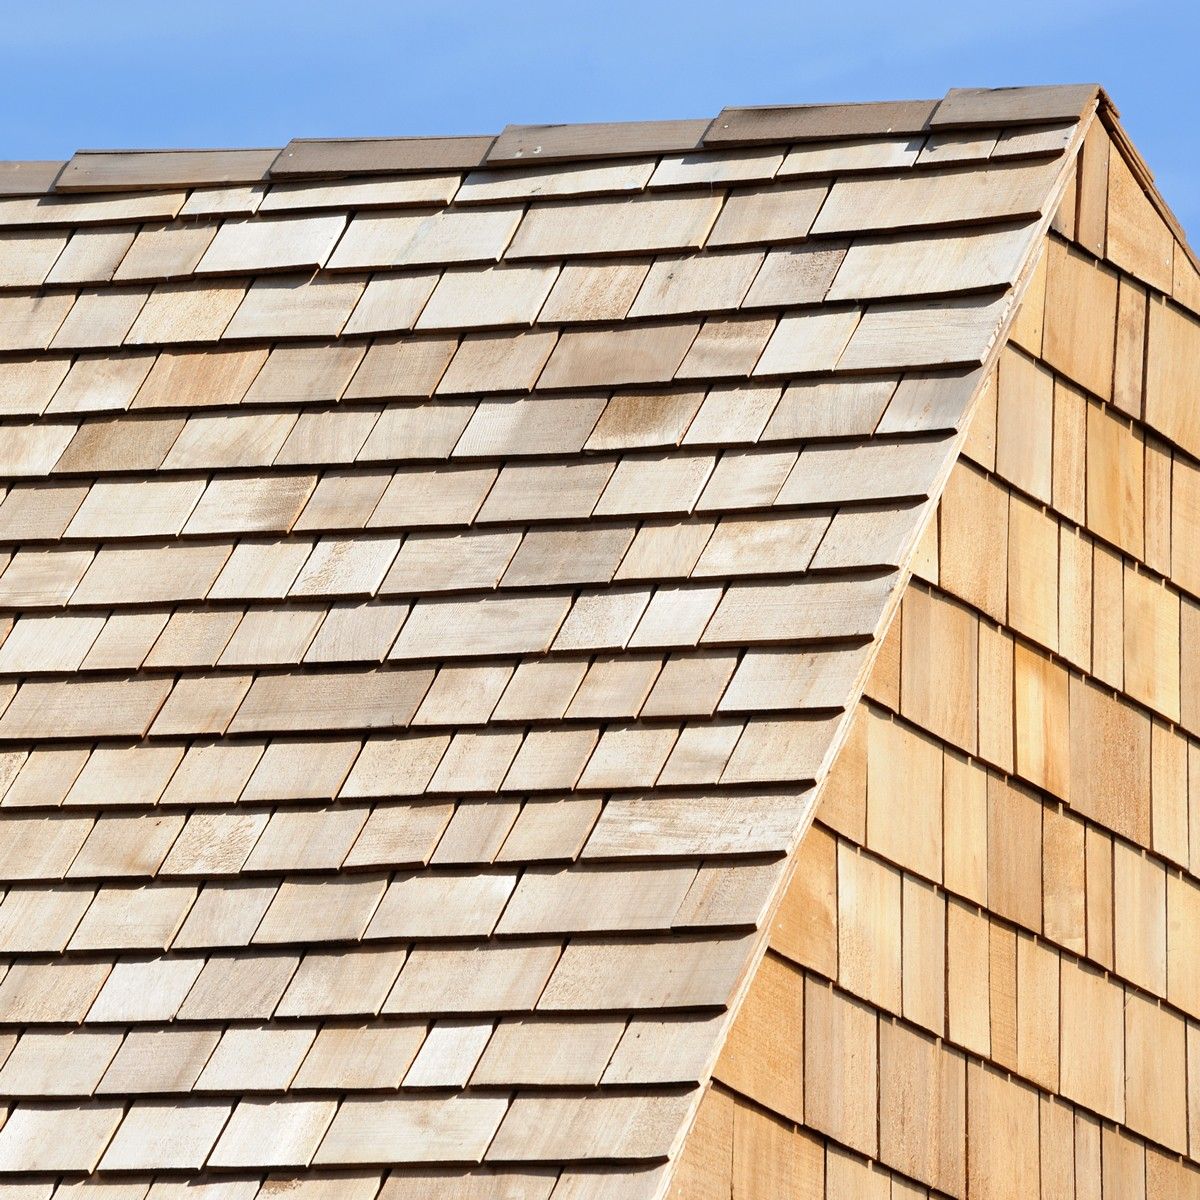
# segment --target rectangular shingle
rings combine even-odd
[[[268,1099],[241,1099],[207,1160],[211,1166],[223,1168],[242,1167],[304,1167],[310,1162],[338,1107],[337,1101],[332,1099]]]
[[[709,940],[676,938],[669,941],[606,942],[581,938],[570,940],[537,1005],[540,1011],[721,1006],[728,1002],[746,965],[749,937]]]
[[[229,467],[254,467],[270,465],[296,420],[295,413],[285,412],[264,414],[229,414],[193,416],[187,420],[162,463],[164,469],[196,470]]]
[[[316,476],[310,474],[276,473],[271,475],[216,478],[208,484],[187,521],[185,532],[193,534],[210,534],[224,532],[286,532],[291,526],[316,486]]]
[[[366,286],[343,330],[344,336],[411,329],[424,308],[438,280],[438,272],[417,272],[400,275],[376,274]]]
[[[598,1020],[590,1017],[581,1019],[515,1020],[500,1022],[472,1076],[472,1084],[485,1086],[576,1086],[597,1084],[625,1029],[624,1020]]]
[[[458,948],[416,946],[383,1008],[386,1013],[480,1013],[532,1010],[560,955],[560,944],[544,942],[528,943],[496,943]]]
[[[362,294],[366,283],[364,276],[350,276],[337,278],[282,275],[257,279],[247,292],[223,330],[223,337],[272,339],[284,337],[338,336]]]
[[[267,351],[259,348],[241,349],[230,347],[216,347],[202,351],[165,350],[159,355],[133,399],[132,407],[136,409],[157,407],[192,408],[239,403],[267,358]]]
[[[503,391],[525,391],[533,388],[556,343],[557,335],[553,330],[540,330],[470,335],[463,338],[453,358],[437,385],[437,395],[453,395]]]
[[[983,362],[999,330],[1000,323],[1011,302],[1010,296],[995,299],[977,298],[948,299],[923,305],[876,305],[868,308],[838,360],[838,368],[844,370],[913,367],[973,366]]]
[[[131,1105],[99,1165],[105,1170],[119,1170],[199,1169],[204,1163],[231,1111],[228,1103],[189,1100],[185,1102],[141,1101]]]
[[[624,161],[599,160],[593,163],[549,164],[532,164],[510,170],[490,169],[470,172],[454,197],[456,203],[491,203],[517,199],[539,199],[580,194],[595,195],[642,190],[655,168],[653,159],[631,159]]]
[[[91,559],[87,570],[72,597],[75,604],[108,605],[124,603],[152,603],[170,600],[195,600],[205,597],[229,557],[231,545],[219,542],[187,545],[150,546],[143,548],[104,546]],[[154,571],[148,568],[153,557]]]
[[[749,149],[720,152],[697,151],[693,153],[663,157],[650,181],[650,187],[671,187],[772,179],[783,159],[783,152],[776,150]]]
[[[413,609],[389,655],[391,659],[425,658],[462,655],[540,652],[548,648],[570,605],[569,597],[560,595],[519,597],[500,597],[458,601],[422,600]]]
[[[150,887],[103,886],[71,938],[69,949],[87,951],[149,949],[166,950],[178,930],[196,896],[196,889],[192,886],[163,884]]]
[[[478,514],[478,520],[507,522],[551,517],[562,519],[585,517],[592,513],[615,467],[611,460],[598,459],[552,463],[510,463],[504,466]]]
[[[860,322],[860,311],[853,309],[809,310],[782,318],[753,369],[755,375],[792,374],[829,370],[837,364]]]
[[[0,233],[0,286],[8,288],[35,288],[41,285],[67,243],[67,235],[57,230],[8,232]]]
[[[845,174],[857,171],[886,170],[913,166],[925,141],[921,134],[887,138],[869,138],[822,142],[801,143],[790,150],[778,172],[779,177],[802,175],[828,176]]]
[[[211,222],[198,222],[192,225],[180,226],[173,223],[144,227],[138,234],[113,276],[117,281],[134,280],[159,281],[190,276],[214,238],[219,225]]]
[[[122,1108],[120,1104],[107,1103],[88,1106],[19,1106],[9,1113],[7,1121],[0,1131],[0,1170],[11,1172],[89,1172],[95,1168],[122,1116]]]
[[[615,197],[602,199],[550,201],[533,205],[526,213],[508,249],[507,258],[552,257],[588,254],[614,254],[695,248],[701,246],[722,204],[720,195],[683,193],[660,196]]]
[[[365,479],[361,487],[337,488],[330,486],[328,500],[321,507],[332,509],[334,517],[364,494],[370,505],[365,514],[343,517],[339,525],[353,527],[365,524],[373,528],[409,528],[433,525],[469,523],[477,513],[496,477],[495,467],[473,468],[400,469],[380,486],[367,488]],[[322,497],[319,489],[298,524],[300,528],[317,526],[316,513],[308,523],[309,512]],[[327,474],[323,484],[331,479]]]
[[[295,954],[260,954],[252,956],[215,956],[194,961],[203,966],[179,1008],[179,1018],[186,1020],[265,1019],[271,1016],[299,963]]]
[[[873,178],[838,178],[813,225],[814,234],[861,233],[879,230],[1033,217],[1039,215],[1048,198],[1050,182],[1058,165],[1038,163],[999,164],[984,172],[973,166],[944,168]]]
[[[339,399],[364,356],[365,347],[361,345],[340,345],[332,344],[280,346],[271,351],[244,397],[247,403],[280,404],[292,405]]]
[[[645,1095],[629,1098],[595,1094],[566,1097],[517,1096],[487,1153],[490,1162],[555,1159],[652,1159],[666,1157],[693,1102],[689,1095]]]
[[[246,289],[245,281],[223,282],[207,281],[163,283],[153,289],[125,338],[126,345],[185,342],[205,342],[219,339],[241,302]]]
[[[541,158],[549,161],[606,156],[616,157],[689,150],[698,145],[709,124],[706,119],[687,119],[608,123],[507,125],[487,153],[487,163],[492,164]]]
[[[670,256],[657,258],[628,314],[629,318],[703,313],[737,308],[745,296],[763,261],[763,251],[733,251],[694,256]]]
[[[352,220],[328,265],[335,270],[436,264],[452,262],[477,262],[496,261],[501,257],[521,216],[522,209],[513,205],[476,209],[443,209],[431,214],[399,210],[361,213]]]
[[[435,592],[468,588],[495,588],[521,540],[521,533],[484,533],[471,531],[459,534],[412,534],[406,539],[380,589],[385,594]]]
[[[442,276],[415,326],[422,330],[532,324],[557,277],[558,267],[552,266],[499,266],[481,270],[446,271]]]
[[[505,586],[549,585],[573,583],[602,583],[610,581],[633,536],[633,529],[629,526],[531,529],[524,537],[519,549],[504,573],[503,580]]]
[[[698,331],[698,324],[685,322],[603,330],[566,331],[560,338],[538,381],[541,388],[591,387],[667,382],[673,378]]]
[[[839,504],[851,501],[888,498],[925,497],[931,494],[939,476],[945,469],[952,438],[944,437],[891,443],[881,439],[850,446],[808,446],[802,452],[775,500],[777,504]]]
[[[186,202],[179,211],[180,216],[187,217],[229,214],[251,216],[256,212],[266,190],[266,184],[236,184],[229,187],[198,187],[188,195]]]
[[[1068,85],[998,89],[952,88],[938,105],[929,122],[933,127],[952,127],[957,125],[986,124],[1018,125],[1079,118],[1096,99],[1098,91],[1096,84]]]
[[[494,140],[492,136],[470,136],[441,137],[355,138],[294,138],[279,153],[270,168],[271,179],[314,178],[330,176],[387,174],[401,172],[435,172],[470,169],[480,163]]]
[[[705,145],[769,141],[800,141],[846,137],[868,137],[891,133],[918,133],[926,127],[939,104],[937,100],[906,101],[839,104],[809,104],[792,106],[728,107],[722,110],[705,135]]]
[[[790,845],[807,802],[803,795],[743,794],[675,794],[608,800],[582,854],[586,858],[642,856],[652,854],[664,856],[780,852]]]
[[[17,962],[11,966],[0,983],[0,1019],[7,1024],[68,1023],[74,1024],[82,1021],[109,977],[113,965],[108,961],[96,962],[57,960],[49,962]]]
[[[509,1104],[505,1097],[456,1096],[431,1098],[409,1096],[385,1099],[350,1098],[342,1106],[315,1156],[315,1162],[323,1165],[388,1162],[480,1162]]]
[[[409,940],[425,938],[489,937],[516,884],[515,874],[485,874],[453,871],[396,876],[371,920],[366,936]]]
[[[384,893],[385,880],[379,877],[356,876],[346,879],[307,879],[285,880],[252,939],[257,944],[357,940],[362,936]]]
[[[351,1016],[377,1014],[406,959],[406,948],[359,948],[318,953],[310,950],[305,956],[279,1005],[277,1015],[286,1017],[340,1015]]]
[[[411,1088],[446,1087],[464,1088],[493,1030],[492,1022],[440,1020],[434,1024],[404,1080],[405,1086]]]
[[[167,1021],[174,1017],[205,965],[203,958],[183,957],[119,961],[106,973],[107,977],[87,1014],[88,1021],[100,1023]]]
[[[1016,279],[1020,267],[1030,250],[1032,227],[1023,225],[954,234],[929,234],[900,241],[856,240],[847,252],[827,294],[829,301],[946,293],[1007,285]]]
[[[326,1024],[321,1028],[294,1081],[296,1087],[350,1089],[397,1088],[426,1036],[426,1024],[414,1022],[364,1025]]]
[[[598,395],[574,395],[566,397],[535,396],[485,399],[480,402],[453,450],[454,457],[577,453],[583,446],[605,406],[605,397]]]
[[[401,205],[447,204],[454,196],[461,178],[457,173],[438,173],[386,178],[359,177],[323,182],[311,181],[275,182],[259,204],[259,212],[269,212],[306,209],[391,207]]]
[[[49,345],[68,314],[75,300],[74,293],[50,293],[32,296],[19,294],[0,296],[0,337],[7,348],[14,350],[44,350]]]
[[[822,181],[764,185],[731,191],[706,243],[710,247],[797,241],[807,236],[826,199],[828,184]]]
[[[45,410],[72,367],[70,355],[40,356],[35,358],[23,357],[0,362],[0,381],[3,391],[0,401],[0,413],[7,415],[38,415]]]
[[[163,1030],[130,1030],[97,1089],[99,1094],[161,1091],[168,1092],[187,1091],[195,1081],[220,1037],[220,1030],[174,1028]]]
[[[533,869],[526,871],[505,909],[497,931],[501,935],[523,934],[528,935],[619,930],[648,931],[668,929],[694,879],[696,870],[690,865],[675,866],[650,866],[636,870],[579,867],[553,870]]]
[[[137,221],[174,218],[187,197],[184,191],[159,191],[145,192],[131,191],[120,195],[110,196],[95,195],[87,196],[52,195],[0,201],[0,223],[16,225],[38,224],[57,225],[82,225],[123,221]]]
[[[195,1090],[218,1091],[256,1090],[277,1091],[286,1088],[304,1058],[316,1035],[316,1029],[310,1026],[260,1026],[256,1027],[231,1027],[225,1031],[199,1078]]]
[[[786,583],[740,583],[731,586],[724,595],[702,639],[707,644],[736,642],[858,637],[873,636],[882,617],[883,607],[893,581],[891,576],[885,575],[874,579],[856,580],[807,579]]]
[[[432,678],[432,672],[423,668],[368,672],[327,672],[298,676],[260,676],[251,687],[231,726],[232,732],[285,731],[357,728],[387,728],[409,722]]]
[[[821,302],[828,297],[829,287],[845,258],[847,243],[822,240],[791,246],[780,246],[770,251],[742,302],[743,307],[777,307]]]
[[[456,350],[458,343],[456,338],[427,337],[415,339],[375,339],[345,392],[346,399],[383,397],[412,398],[431,396]]]
[[[205,490],[203,480],[102,480],[94,484],[67,529],[66,536],[97,539],[178,534]]]
[[[607,259],[565,263],[538,317],[543,323],[620,320],[625,317],[651,265],[646,260]]]
[[[115,681],[68,680],[60,682],[25,682],[0,718],[0,736],[23,740],[52,737],[143,736],[170,689],[170,681],[152,678],[135,678]]]

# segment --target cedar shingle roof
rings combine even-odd
[[[266,1197],[297,1176],[313,1196],[401,1197],[648,1198],[662,1193],[811,811],[1007,323],[1099,95],[1090,87],[953,93],[941,102],[726,110],[714,121],[510,128],[492,137],[293,142],[281,151],[80,152],[67,164],[9,163],[0,173],[0,628],[0,1103],[0,1172],[42,1196],[94,1171],[159,1196],[178,1178],[223,1180],[220,1196]]]

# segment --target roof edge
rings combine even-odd
[[[826,756],[824,773],[812,788],[801,826],[787,854],[788,865],[782,874],[758,932],[758,941],[728,1008],[725,1021],[687,1121],[675,1143],[658,1189],[648,1200],[666,1200],[687,1141],[692,1134],[702,1098],[710,1088],[716,1064],[767,949],[769,935],[784,896],[793,881],[798,861],[797,850],[812,825],[826,785],[849,735],[853,717],[913,575],[918,554],[937,511],[951,472],[959,459],[992,373],[1009,338],[1015,317],[1038,266],[1054,218],[1067,191],[1086,135],[1098,115],[1104,93],[1097,89],[1090,109],[1081,114],[1053,185],[1048,194],[1039,228],[1011,291],[1011,299],[979,371],[979,381],[967,407],[940,476],[935,480],[916,536],[896,574],[896,582],[882,616],[878,632],[857,679]]]

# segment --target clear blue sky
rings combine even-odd
[[[281,145],[291,137],[493,132],[505,124],[709,116],[725,105],[812,102],[939,96],[949,87],[1097,81],[1108,88],[1169,203],[1200,243],[1200,4],[1195,0],[944,0],[827,0],[819,4],[770,0],[523,0],[503,4],[461,0],[345,0],[327,3],[296,0],[0,0],[0,158],[59,158],[79,148]]]

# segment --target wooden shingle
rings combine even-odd
[[[702,244],[720,208],[720,197],[702,193],[646,197],[551,201],[531,207],[521,221],[505,257],[512,258],[549,257],[590,254],[611,254],[695,248]]]
[[[507,1101],[502,1097],[476,1096],[424,1097],[406,1096],[389,1099],[352,1098],[341,1106],[313,1161],[322,1164],[373,1163],[394,1158],[399,1150],[405,1162],[481,1161],[506,1111]]]
[[[332,270],[394,266],[413,266],[446,262],[494,261],[501,257],[521,217],[521,207],[497,206],[488,208],[441,210],[432,214],[400,210],[362,213],[352,220],[328,264]]]
[[[319,268],[324,264],[345,227],[345,218],[340,214],[326,216],[286,217],[253,221],[229,220],[222,223],[215,238],[196,267],[196,273],[255,273],[300,268]]]
[[[988,219],[1017,219],[1037,216],[1046,200],[1055,164],[1002,164],[985,173],[971,167],[951,167],[908,175],[860,179],[843,178],[836,181],[812,228],[818,233],[859,232]]]

